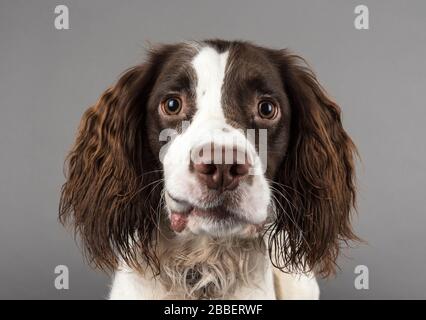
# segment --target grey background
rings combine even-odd
[[[387,299],[426,298],[425,198],[426,180],[425,160],[426,114],[425,96],[426,86],[426,25],[424,1],[239,1],[233,0],[199,1],[83,1],[44,1],[0,0],[0,294],[0,298],[101,299],[108,293],[109,280],[107,276],[92,270],[85,264],[73,239],[57,222],[57,213],[59,189],[64,180],[62,170],[64,157],[71,144],[82,113],[123,70],[141,61],[147,44],[214,37],[251,40],[260,44],[277,48],[289,47],[310,60],[323,84],[342,106],[345,126],[357,144],[363,161],[359,166],[359,213],[354,222],[358,234],[370,243],[346,251],[340,262],[341,270],[335,278],[321,282],[322,298],[349,299]],[[54,7],[59,4],[67,4],[70,10],[70,30],[57,31],[54,27]],[[370,10],[370,30],[359,31],[354,28],[354,7],[359,4],[367,4]],[[59,291],[54,288],[54,267],[61,263],[70,268],[70,289]],[[354,289],[354,267],[361,264],[368,266],[370,273],[370,290]]]

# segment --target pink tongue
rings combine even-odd
[[[181,213],[177,212],[172,212],[171,215],[171,228],[176,232],[180,232],[184,230],[187,224],[187,216]]]

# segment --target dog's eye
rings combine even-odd
[[[163,102],[162,106],[163,112],[169,115],[176,115],[181,111],[182,107],[182,103],[180,99],[175,97],[171,98],[169,98]]]
[[[275,116],[277,112],[277,109],[275,105],[270,101],[266,100],[263,100],[259,102],[258,107],[258,112],[261,117],[265,119],[273,119]]]

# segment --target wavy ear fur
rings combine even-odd
[[[155,181],[160,178],[157,170],[158,166],[145,140],[146,135],[144,119],[146,103],[165,53],[152,52],[147,63],[132,68],[123,74],[116,84],[104,92],[96,104],[87,110],[82,118],[75,143],[67,158],[66,181],[62,188],[60,203],[60,222],[72,225],[76,233],[81,238],[86,255],[95,266],[105,270],[115,270],[121,257],[129,266],[140,270],[148,265],[158,269],[158,261],[153,249],[156,236],[155,230],[158,223],[155,210],[159,201],[159,192],[151,192],[156,186]]]
[[[340,108],[327,94],[303,59],[284,50],[272,54],[280,69],[283,83],[289,99],[292,113],[289,148],[276,178],[283,189],[281,194],[276,194],[279,204],[276,219],[269,239],[272,261],[278,267],[284,269],[293,269],[312,270],[321,275],[326,276],[335,273],[336,261],[342,241],[359,240],[352,231],[350,217],[356,198],[354,160],[356,153],[356,147],[342,126]]]

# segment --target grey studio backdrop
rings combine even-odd
[[[110,281],[108,276],[93,270],[86,264],[71,235],[57,223],[59,189],[64,180],[62,168],[65,155],[70,146],[83,111],[94,102],[105,88],[114,82],[123,70],[141,61],[148,43],[174,42],[189,39],[219,38],[251,40],[259,44],[279,48],[288,47],[305,57],[314,67],[322,83],[341,105],[345,126],[359,148],[363,162],[358,165],[359,200],[358,215],[354,220],[356,232],[369,243],[345,251],[339,262],[341,269],[334,278],[320,282],[323,299],[387,299],[426,298],[426,250],[425,246],[426,202],[426,142],[426,62],[426,1],[299,1],[242,1],[230,0],[200,1],[154,1],[58,0],[52,1],[0,0],[0,298],[81,299],[104,299],[107,295]],[[54,26],[54,7],[59,4],[67,5],[70,11],[70,30],[56,30]],[[354,8],[361,3],[367,5],[370,12],[370,30],[354,29]],[[69,290],[56,290],[54,284],[56,265],[66,265],[69,269]],[[356,265],[366,265],[369,271],[369,290],[357,290],[354,285]]]

